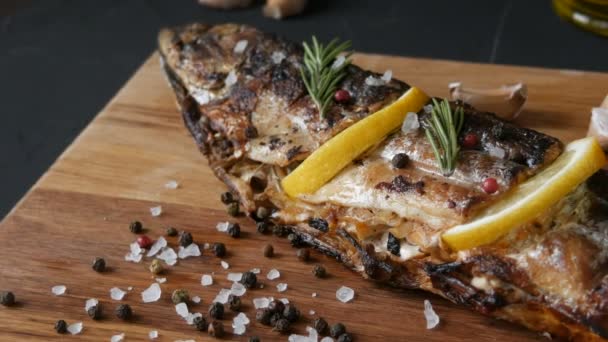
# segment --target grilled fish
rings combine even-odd
[[[303,54],[301,46],[248,26],[232,24],[212,25],[192,24],[160,31],[159,48],[163,68],[176,96],[185,124],[214,172],[239,199],[242,207],[256,220],[268,220],[296,236],[295,244],[309,245],[335,258],[365,277],[401,288],[426,290],[485,314],[573,340],[603,340],[608,336],[608,174],[600,171],[550,209],[492,244],[454,253],[441,246],[439,236],[446,229],[469,220],[482,209],[497,201],[510,189],[535,174],[558,157],[564,147],[559,140],[536,131],[519,127],[463,103],[465,119],[460,139],[470,132],[480,137],[477,146],[462,149],[454,175],[445,178],[437,167],[431,147],[421,132],[395,132],[350,165],[315,193],[296,199],[288,197],[281,189],[280,181],[313,151],[344,129],[395,100],[408,89],[410,85],[396,79],[382,80],[380,75],[350,64],[340,86],[353,96],[348,103],[334,105],[322,119],[308,95],[300,76]],[[480,188],[481,181],[488,177],[496,178],[502,190],[490,196]],[[400,170],[391,166],[391,159],[397,152],[409,155],[409,164]],[[256,217],[259,206],[270,209],[270,217]],[[421,124],[429,113],[426,107],[418,113]]]

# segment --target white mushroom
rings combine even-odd
[[[308,0],[267,0],[266,4],[263,9],[263,14],[267,17],[276,19],[280,19],[298,14],[302,12],[306,6]]]
[[[513,120],[519,115],[527,99],[527,88],[525,84],[521,83],[510,85],[506,85],[496,88],[466,88],[459,82],[449,83],[449,91],[451,100],[460,100],[471,105],[479,110],[491,112],[506,120]]]

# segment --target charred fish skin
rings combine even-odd
[[[556,139],[535,131],[521,128],[465,105],[465,123],[462,135],[472,133],[480,138],[480,145],[461,151],[461,161],[453,176],[448,179],[438,174],[424,136],[397,133],[389,137],[375,150],[364,156],[319,191],[341,196],[302,200],[288,199],[280,189],[279,180],[324,142],[342,130],[400,96],[410,86],[395,79],[381,86],[371,86],[365,79],[380,76],[351,65],[341,87],[352,94],[352,102],[334,105],[326,120],[321,120],[302,87],[298,69],[302,59],[300,46],[247,26],[231,24],[217,25],[193,24],[161,31],[159,35],[159,49],[165,73],[174,91],[185,123],[214,172],[240,200],[244,209],[252,214],[259,205],[274,206],[276,223],[289,225],[301,244],[307,244],[336,259],[365,277],[401,288],[420,289],[432,292],[484,314],[518,323],[532,329],[571,339],[593,341],[608,337],[608,240],[606,174],[598,174],[534,222],[519,229],[496,243],[455,255],[437,246],[437,236],[445,226],[466,220],[479,209],[500,198],[502,194],[553,161],[562,152],[562,144]],[[498,195],[489,196],[479,189],[479,179],[494,176],[502,187]],[[411,160],[409,168],[396,170],[390,167],[390,157],[397,152],[406,152]],[[363,180],[355,186],[379,200],[373,203],[369,197],[351,198],[344,185],[353,186],[354,175]],[[389,252],[386,246],[386,226],[400,242],[399,256]],[[324,220],[323,230],[308,225],[312,218]],[[422,110],[419,115],[423,124],[426,113]],[[264,189],[253,189],[264,183]]]

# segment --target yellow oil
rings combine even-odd
[[[553,6],[558,15],[570,22],[586,30],[608,37],[608,0],[553,0]]]

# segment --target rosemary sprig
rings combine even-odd
[[[347,41],[339,43],[338,39],[334,39],[326,46],[318,42],[315,36],[313,36],[311,45],[303,42],[304,54],[304,65],[300,71],[306,88],[309,94],[319,111],[321,118],[324,117],[330,105],[338,84],[342,80],[345,75],[345,68],[350,62],[349,58],[352,52],[346,51],[344,63],[336,67],[333,65],[336,58],[351,47],[351,42]]]
[[[464,117],[464,112],[463,107],[459,106],[452,111],[448,101],[444,99],[443,101],[438,102],[434,99],[430,118],[427,121],[425,129],[426,136],[430,143],[443,175],[447,177],[451,175],[454,171],[457,161],[458,154],[460,149],[457,138],[462,128]]]

